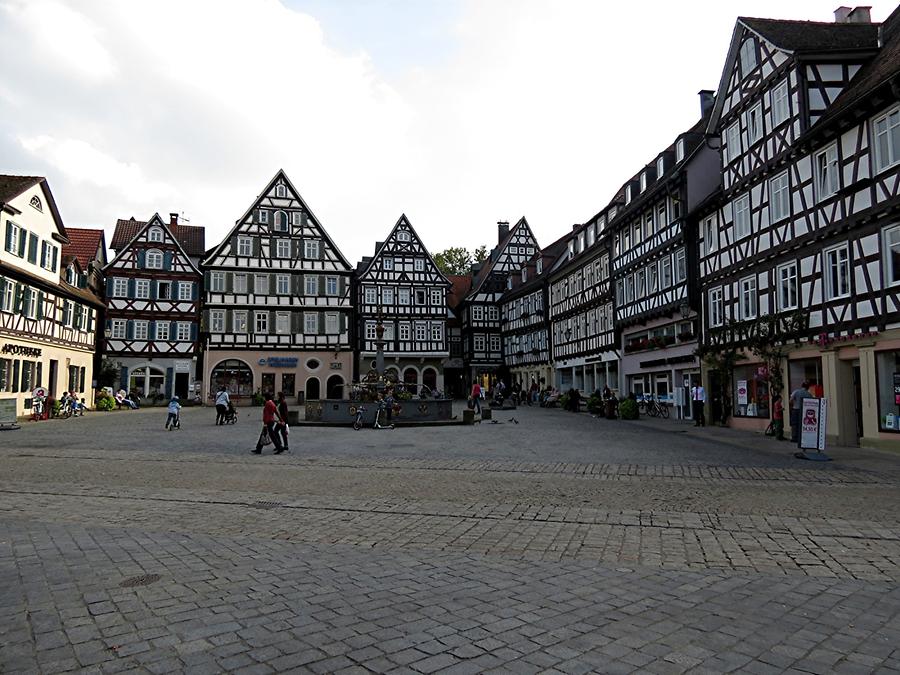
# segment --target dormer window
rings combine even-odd
[[[625,203],[628,204],[631,202],[632,198],[632,187],[633,186],[629,185],[626,187],[625,194]]]
[[[259,213],[259,222],[263,224],[267,224],[268,222],[268,212],[264,210],[260,210]]]
[[[664,157],[661,156],[657,159],[656,166],[657,180],[663,176],[665,167]]]
[[[42,212],[42,203],[40,199],[36,194],[31,199],[29,203],[32,207],[41,212]]]
[[[614,207],[610,209],[608,217],[608,220],[611,221],[616,217],[617,213],[617,207]]]
[[[676,161],[679,162],[683,160],[685,156],[685,148],[684,139],[679,139],[676,144]]]
[[[646,190],[647,186],[647,176],[646,172],[642,172],[640,176],[640,191],[642,192]]]
[[[76,272],[73,265],[68,265],[66,272],[66,281],[71,285],[76,285],[76,281],[77,277]]]
[[[148,233],[148,240],[151,242],[163,242],[163,233],[160,227],[151,227]]]
[[[755,41],[751,38],[749,38],[741,44],[740,53],[741,76],[746,78],[758,63],[757,59],[756,46]]]
[[[527,277],[527,270],[524,268],[522,268],[521,273],[521,282],[523,283],[526,281]]]
[[[584,232],[580,232],[578,236],[578,251],[579,253],[585,250],[585,236]]]
[[[570,240],[568,243],[568,252],[569,258],[573,258],[575,254],[575,244],[574,240]]]
[[[405,231],[399,231],[397,234],[397,240],[403,242],[409,242],[411,239],[410,233]]]
[[[606,215],[599,217],[597,224],[597,232],[598,236],[602,234],[605,229],[606,223]]]
[[[512,288],[512,277],[507,277],[507,282],[506,284],[507,290],[511,290]]]
[[[284,197],[286,193],[285,186],[281,184],[280,184],[276,186],[276,196],[279,197]]]
[[[145,261],[145,267],[149,269],[163,269],[163,253],[157,249],[151,249],[146,252]]]
[[[536,274],[539,274],[538,275],[542,274],[542,259],[539,258],[536,262]]]

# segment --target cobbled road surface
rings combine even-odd
[[[498,424],[410,428],[382,431],[300,426],[290,430],[291,453],[250,455],[259,430],[258,409],[242,409],[236,426],[215,427],[210,409],[185,409],[181,431],[164,431],[165,412],[158,409],[90,414],[84,418],[26,424],[0,435],[0,673],[112,672],[357,673],[694,673],[900,673],[900,454],[835,447],[830,464],[797,461],[789,444],[723,429],[698,429],[673,421],[616,422],[535,407],[495,414]]]

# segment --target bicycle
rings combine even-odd
[[[660,417],[668,419],[669,415],[669,406],[661,402],[657,399],[651,396],[646,403],[647,414],[654,417]]]

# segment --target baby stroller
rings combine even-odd
[[[237,418],[237,413],[232,402],[230,400],[227,404],[227,409],[224,418],[224,424],[236,424]]]

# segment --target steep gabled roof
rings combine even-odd
[[[441,272],[424,243],[404,213],[403,213],[393,227],[389,234],[383,242],[377,242],[375,254],[370,258],[363,258],[369,261],[364,266],[360,276],[368,273],[380,256],[385,245],[393,239],[397,230],[401,225],[405,225],[409,230],[416,241],[422,248],[425,252],[434,268],[443,279],[450,285],[449,279]],[[361,267],[357,265],[357,270]]]
[[[105,235],[103,229],[91,228],[68,228],[67,231],[69,240],[69,244],[62,246],[62,258],[71,257],[77,260],[82,270],[86,270],[90,262],[95,260],[102,267],[106,262]],[[100,260],[98,258],[98,251],[102,251]]]
[[[59,231],[55,236],[64,244],[68,242],[67,231],[46,178],[33,176],[0,175],[0,206],[4,205],[36,184],[42,184],[43,190],[52,215]]]
[[[448,305],[451,309],[455,309],[467,295],[471,287],[472,279],[472,275],[448,275],[447,277],[451,284],[451,288],[448,297]]]
[[[174,226],[166,225],[170,232],[189,256],[203,257],[205,251],[205,228],[201,226],[193,226],[177,224]],[[131,242],[149,221],[138,221],[132,216],[129,220],[119,219],[116,225],[110,247],[117,252]]]
[[[511,228],[502,241],[495,247],[489,251],[487,259],[482,262],[481,266],[473,276],[470,295],[476,294],[490,275],[503,252],[521,228],[527,229],[532,238],[536,243],[536,239],[527,222],[526,218],[522,216],[513,228]]]
[[[123,257],[130,246],[143,232],[151,227],[159,227],[173,240],[187,262],[193,270],[200,274],[199,268],[194,263],[182,244],[174,234],[170,225],[163,221],[157,212],[147,222],[142,222],[140,227],[126,244],[116,251],[116,256],[107,265],[104,269],[110,268]],[[132,223],[140,222],[133,219],[125,221],[130,229]]]
[[[789,53],[868,50],[877,47],[878,35],[878,23],[844,23],[770,19],[749,17],[739,17],[737,21],[779,49]]]

